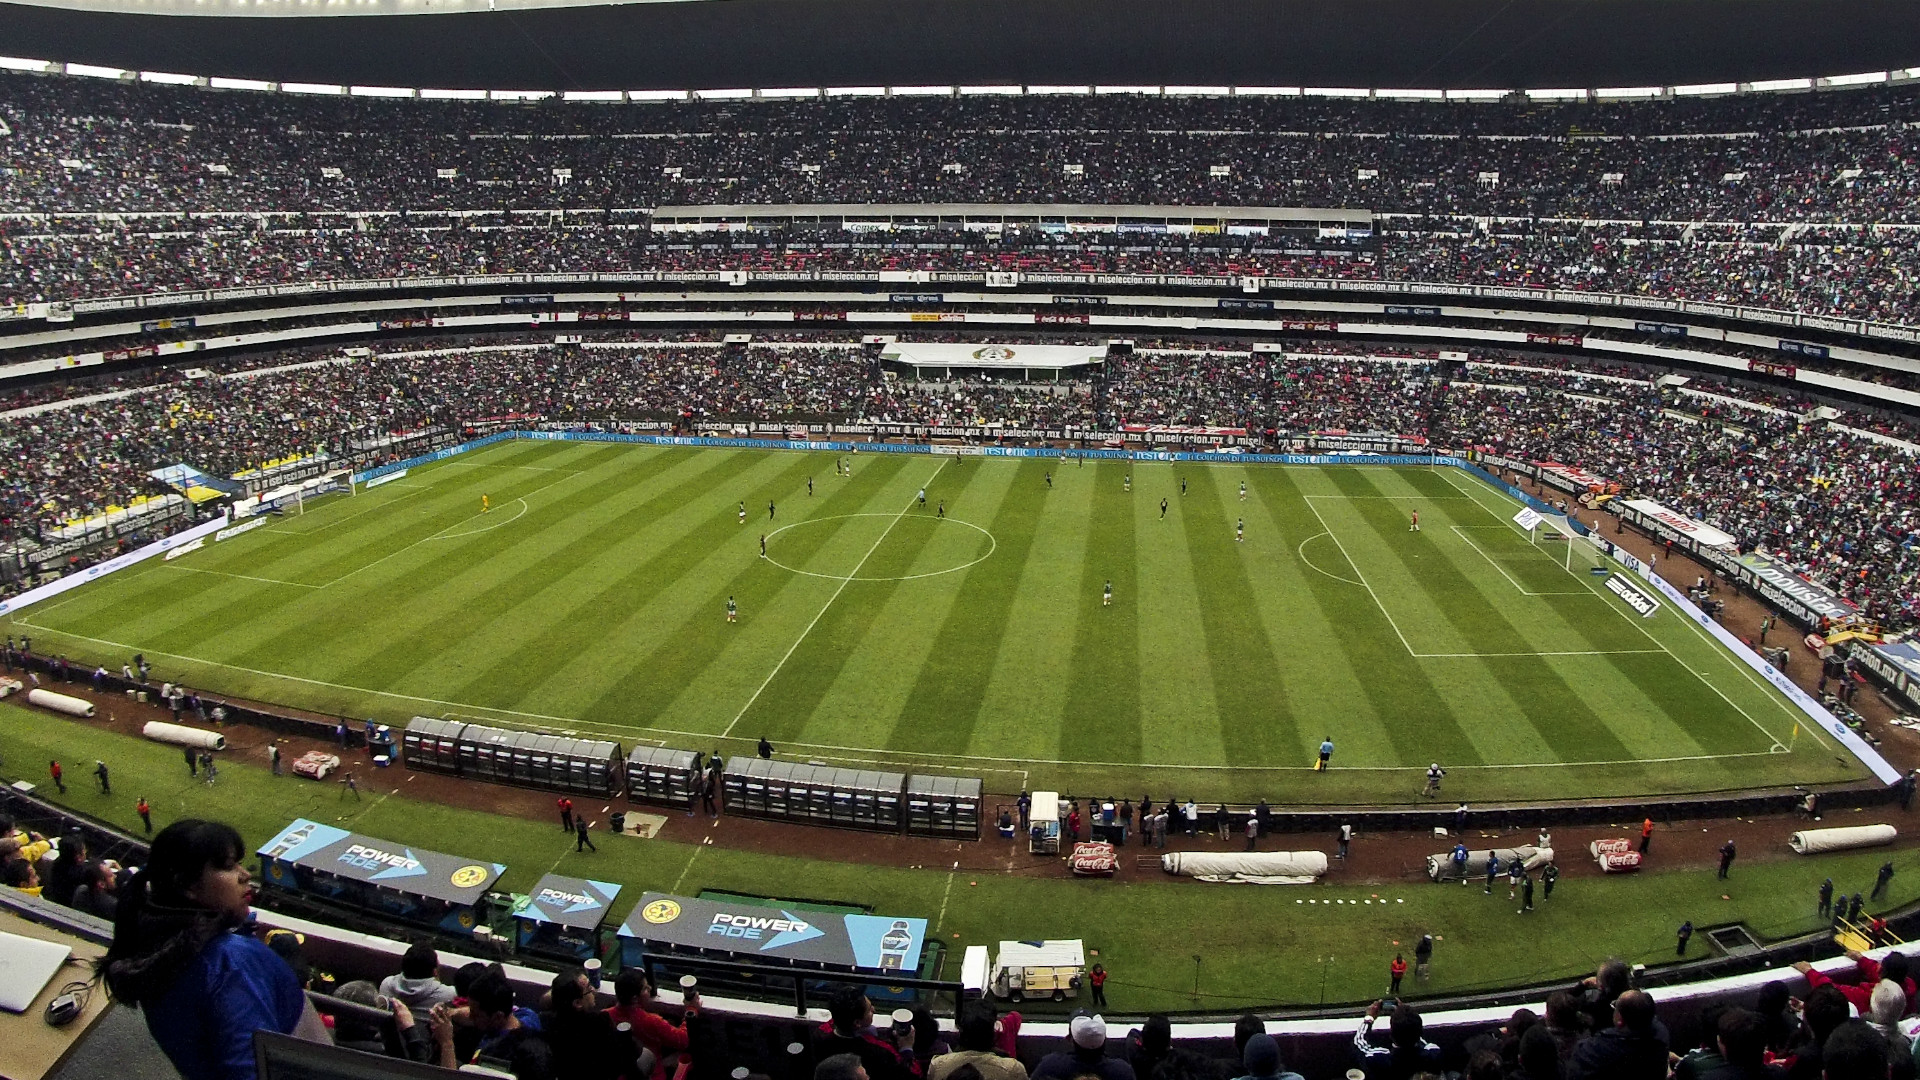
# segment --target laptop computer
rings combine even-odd
[[[0,932],[0,1008],[13,1013],[24,1013],[72,954],[68,945]]]

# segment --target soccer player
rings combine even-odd
[[[1183,497],[1187,492],[1187,481],[1184,476],[1180,478],[1180,493]]]
[[[767,557],[767,547],[765,533],[760,536],[760,557],[764,559]]]
[[[1163,498],[1160,503],[1160,519],[1163,520],[1166,516],[1169,504],[1167,499]]]
[[[1113,588],[1110,578],[1105,583],[1103,595],[1103,607],[1110,607],[1112,602],[1113,594]]]
[[[1431,763],[1426,775],[1426,786],[1422,794],[1428,797],[1435,797],[1441,790],[1441,781],[1445,774],[1444,770],[1436,763]]]
[[[1411,518],[1410,531],[1418,533],[1420,529],[1418,511],[1414,510],[1411,514]]]
[[[944,518],[945,514],[944,509],[944,500],[939,500],[937,508],[937,518]]]
[[[726,605],[726,622],[733,623],[737,622],[737,608],[735,600],[733,596],[729,596]]]
[[[1316,771],[1326,771],[1330,766],[1330,760],[1334,750],[1334,744],[1329,735],[1324,737],[1319,749],[1318,761]]]
[[[1046,471],[1044,475],[1045,477],[1046,486],[1050,489],[1053,487],[1052,476],[1050,471]]]
[[[918,490],[918,504],[920,508],[924,509],[926,498],[926,489],[923,487]]]
[[[767,521],[773,521],[773,499],[767,499]]]
[[[813,478],[809,475],[807,483],[807,490],[810,498],[814,493],[814,483]]]
[[[1239,500],[1243,502],[1247,499],[1247,483],[1242,479],[1239,486]]]
[[[738,517],[739,524],[744,525],[746,516],[744,501],[739,502]]]
[[[1244,542],[1244,518],[1238,518],[1236,522],[1236,542]]]
[[[484,493],[481,500],[482,504],[482,513],[488,513],[490,510],[490,497]]]
[[[1131,477],[1130,472],[1123,475],[1123,490],[1130,493],[1131,487]]]

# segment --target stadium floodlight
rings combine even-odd
[[[1235,96],[1301,96],[1302,88],[1294,86],[1237,86],[1232,89]]]
[[[623,102],[625,98],[624,92],[616,90],[610,91],[566,91],[561,95],[562,101],[573,102]]]
[[[419,96],[424,99],[441,100],[484,100],[488,94],[485,90],[471,89],[423,88],[419,91]]]
[[[817,87],[788,87],[786,88],[763,88],[757,92],[762,99],[788,99],[819,98],[823,92]]]
[[[274,89],[274,83],[267,81],[241,78],[221,77],[216,76],[209,79],[209,86],[216,89],[263,91],[270,91]]]
[[[411,98],[417,95],[416,89],[403,87],[369,86],[362,86],[357,85],[348,87],[348,92],[351,96],[383,98]]]
[[[1445,96],[1445,91],[1437,89],[1420,89],[1400,88],[1398,89],[1380,89],[1374,92],[1377,97],[1388,99],[1413,100],[1442,100]]]
[[[1496,101],[1505,98],[1509,91],[1497,89],[1487,88],[1483,89],[1469,89],[1449,90],[1445,92],[1447,101]]]
[[[1524,92],[1529,100],[1541,101],[1546,100],[1571,100],[1584,99],[1587,95],[1587,91],[1583,89],[1567,88],[1556,88],[1552,89],[1529,89]]]
[[[1890,73],[1886,71],[1878,71],[1828,77],[1822,80],[1825,84],[1832,86],[1863,85],[1890,81]]]
[[[1083,96],[1092,94],[1092,85],[1042,85],[1029,85],[1026,89],[1027,94],[1039,96],[1078,95]]]
[[[826,97],[881,97],[886,95],[886,86],[845,86],[843,87],[827,87],[824,92]]]
[[[683,101],[688,100],[692,94],[686,90],[656,90],[629,90],[627,94],[629,102],[650,102]]]
[[[895,86],[890,88],[890,93],[894,96],[952,96],[955,91],[955,87],[951,85],[921,85],[919,86]]]
[[[1340,98],[1365,98],[1371,96],[1372,91],[1365,88],[1339,87],[1306,87],[1301,89],[1304,96],[1313,97]]]
[[[1617,87],[1596,89],[1594,93],[1596,97],[1603,100],[1614,99],[1647,99],[1659,97],[1663,92],[1663,88],[1658,86],[1648,86],[1644,87]]]
[[[130,73],[125,69],[95,65],[74,63],[68,63],[63,66],[67,75],[118,80]]]
[[[529,102],[549,99],[557,96],[556,92],[541,90],[492,90],[487,93],[490,100],[510,102],[514,101]]]
[[[1163,93],[1163,88],[1159,86],[1133,85],[1095,85],[1094,90],[1095,95],[1159,95]]]
[[[754,94],[753,89],[737,88],[729,89],[703,89],[693,91],[693,96],[699,100],[739,100],[752,98]]]
[[[1676,96],[1703,96],[1731,94],[1737,92],[1739,84],[1728,82],[1724,83],[1712,83],[1677,85],[1671,89]]]
[[[1811,78],[1789,78],[1782,79],[1759,81],[1750,84],[1751,88],[1756,91],[1804,90],[1813,88],[1814,82]]]
[[[1169,85],[1164,88],[1167,96],[1214,97],[1220,97],[1229,96],[1232,92],[1232,88],[1227,86],[1181,85]]]
[[[341,95],[346,92],[345,87],[338,84],[331,84],[292,82],[281,83],[280,89],[284,92],[297,94],[320,95]]]
[[[0,56],[0,69],[36,72],[45,72],[54,66],[48,61],[14,57]]]
[[[958,88],[958,93],[963,96],[993,95],[1004,96],[1018,96],[1024,92],[1024,87],[1016,84],[1001,84],[999,85],[963,85]]]
[[[190,75],[176,73],[149,71],[141,71],[138,76],[140,81],[160,84],[177,85],[192,85],[199,81],[197,77]]]

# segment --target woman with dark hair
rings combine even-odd
[[[289,966],[264,944],[238,931],[248,923],[253,892],[244,843],[237,832],[225,824],[189,819],[174,822],[154,837],[147,865],[130,880],[116,912],[114,939],[102,963],[107,988],[115,1000],[139,1007],[155,1040],[185,1080],[253,1080],[255,1073],[252,1033],[262,1029],[324,1041],[331,1041]]]
[[[74,829],[61,837],[56,858],[46,877],[44,895],[61,905],[72,907],[75,890],[85,881],[88,848],[83,834]]]

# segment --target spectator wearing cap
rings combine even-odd
[[[934,1057],[927,1068],[927,1080],[945,1080],[963,1065],[972,1065],[984,1080],[1028,1080],[1027,1070],[1019,1060],[996,1052],[995,1038],[998,1019],[994,1005],[984,999],[975,999],[962,1006],[957,1021],[957,1050]]]
[[[1668,1068],[1668,1039],[1664,1026],[1657,1020],[1654,1000],[1642,990],[1626,990],[1613,1001],[1613,1026],[1597,1033],[1577,1045],[1567,1069],[1567,1080],[1665,1080]]]
[[[1080,1080],[1089,1076],[1101,1080],[1136,1080],[1136,1075],[1131,1065],[1124,1060],[1106,1055],[1107,1034],[1104,1020],[1100,1015],[1079,1011],[1069,1020],[1068,1047],[1045,1056],[1031,1072],[1032,1080]]]
[[[1372,1028],[1384,1009],[1384,1002],[1376,1000],[1368,1008],[1354,1037],[1355,1052],[1367,1080],[1406,1080],[1420,1073],[1438,1071],[1441,1060],[1441,1048],[1423,1038],[1424,1020],[1412,1005],[1400,1003],[1395,1006],[1390,1021],[1390,1042],[1383,1044],[1374,1041]]]
[[[1243,1053],[1244,1074],[1238,1080],[1305,1080],[1300,1074],[1284,1068],[1278,1044],[1272,1036],[1262,1033],[1250,1038]]]
[[[435,1049],[424,1022],[418,1022],[406,1004],[381,994],[370,981],[356,980],[340,986],[332,995],[339,1000],[388,1013],[393,1017],[403,1053],[392,1055],[380,1024],[364,1014],[343,1009],[334,1016],[334,1044],[375,1054],[404,1057],[415,1062],[430,1062],[434,1057]]]

